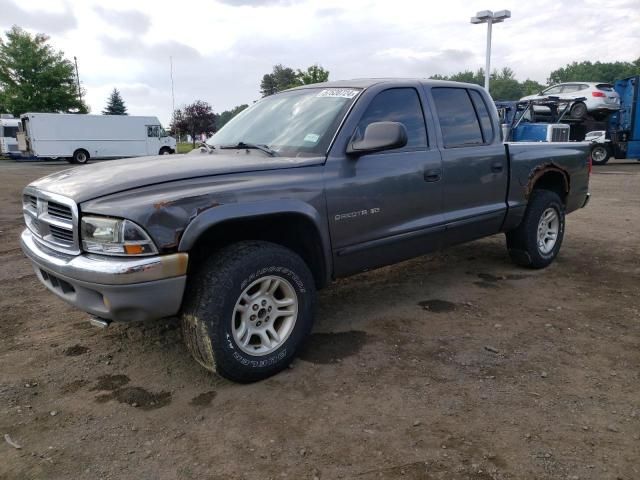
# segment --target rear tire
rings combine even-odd
[[[159,152],[160,155],[168,155],[173,153],[173,151],[171,148],[167,147],[162,147]]]
[[[184,340],[193,358],[205,368],[233,381],[245,383],[261,380],[273,375],[287,367],[312,328],[316,295],[313,277],[306,264],[295,252],[276,244],[259,241],[245,241],[224,248],[206,260],[192,276],[188,285],[182,312],[182,327]]]
[[[609,149],[605,145],[597,144],[592,147],[591,152],[592,165],[604,165],[608,162],[611,155]]]
[[[78,164],[86,164],[89,160],[90,156],[88,152],[86,150],[82,149],[77,149],[73,154],[73,156],[71,160],[71,163]]]
[[[576,119],[580,119],[584,118],[587,114],[588,113],[586,105],[584,103],[578,102],[573,105],[570,111],[571,118],[572,117]]]
[[[558,254],[563,240],[565,225],[565,208],[557,193],[542,189],[533,191],[530,197],[528,206],[521,224],[515,229],[506,233],[507,245],[512,261],[521,266],[537,269],[544,268],[551,264]]]

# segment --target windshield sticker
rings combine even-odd
[[[319,92],[315,97],[323,97],[344,98],[348,98],[350,99],[355,97],[359,92],[359,90],[344,88],[333,88],[329,89],[325,89]]]
[[[309,142],[316,143],[320,137],[320,135],[311,133],[309,133],[304,137],[304,141],[307,142]]]

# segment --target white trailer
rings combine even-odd
[[[109,115],[58,114],[52,113],[26,113],[21,116],[21,130],[18,134],[19,150],[39,158],[65,158],[71,163],[85,163],[90,159],[102,159],[132,157],[176,153],[176,140],[166,134],[157,117]]]
[[[4,156],[12,158],[16,158],[22,156],[18,148],[17,134],[20,120],[11,116],[6,116],[3,113],[0,117],[0,156]]]

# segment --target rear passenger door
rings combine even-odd
[[[488,98],[475,89],[452,87],[432,87],[431,92],[439,125],[439,139],[441,150],[443,170],[443,213],[446,226],[445,235],[445,243],[450,244],[462,242],[496,233],[500,230],[506,211],[506,200],[508,176],[508,163],[504,146],[495,123],[489,109]]]

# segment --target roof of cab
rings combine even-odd
[[[404,85],[420,83],[426,86],[435,87],[463,87],[482,88],[481,85],[459,82],[418,78],[362,78],[358,79],[331,81],[320,83],[304,85],[291,90],[310,88],[360,88],[365,89],[378,84],[391,84]]]

